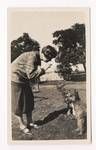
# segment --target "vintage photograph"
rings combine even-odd
[[[8,14],[7,19],[8,23],[8,66],[9,77],[8,86],[9,93],[8,106],[8,138],[12,141],[24,141],[28,141],[32,142],[37,141],[51,141],[62,140],[62,142],[71,141],[85,141],[89,142],[91,139],[91,113],[90,106],[91,102],[90,95],[90,8],[8,8],[7,12]]]

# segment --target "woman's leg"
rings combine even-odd
[[[26,126],[23,122],[23,120],[21,116],[16,116],[16,117],[18,120],[21,131],[22,130],[26,128]]]
[[[37,128],[37,125],[33,123],[32,116],[32,112],[34,108],[34,96],[31,88],[29,84],[27,87],[26,85],[25,94],[25,111],[27,119],[27,125],[29,128],[32,127]]]
[[[30,125],[30,123],[33,123],[32,118],[32,112],[26,114],[27,120],[27,124]]]
[[[22,130],[26,128],[26,127],[23,122],[23,112],[24,102],[23,89],[22,85],[18,84],[14,82],[12,82],[11,85],[11,98],[12,112],[15,114],[17,119],[18,119],[20,128]]]

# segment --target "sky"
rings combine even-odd
[[[53,33],[57,30],[70,28],[70,27],[76,23],[82,23],[86,24],[86,9],[79,9],[81,8],[75,9],[77,8],[71,9],[68,8],[64,9],[65,8],[59,9],[26,9],[20,8],[22,9],[9,9],[8,14],[8,25],[9,37],[10,41],[14,40],[23,34],[23,32],[28,32],[31,37],[39,42],[41,46],[42,47],[49,44],[52,44],[53,36],[52,38],[52,33]]]

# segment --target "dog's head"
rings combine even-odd
[[[75,95],[69,91],[68,90],[65,94],[65,102],[69,104],[76,102],[75,101]]]

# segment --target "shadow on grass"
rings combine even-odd
[[[46,100],[49,98],[47,97],[35,96],[33,97],[36,99],[40,99],[38,100],[34,100],[37,102],[41,101]]]
[[[68,108],[63,108],[65,109],[61,109],[57,111],[55,111],[53,112],[48,114],[48,116],[46,116],[43,120],[39,120],[35,122],[37,125],[42,125],[47,123],[55,119],[61,114],[66,114],[68,112]]]

